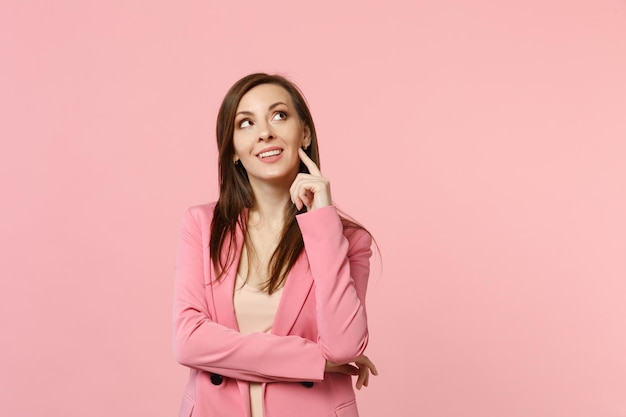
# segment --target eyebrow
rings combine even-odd
[[[269,106],[268,110],[271,110],[280,105],[284,105],[287,106],[287,104],[279,101],[280,102],[273,103],[273,104]],[[240,115],[253,115],[253,113],[249,111],[245,111],[245,110],[237,113],[235,116],[236,117]]]

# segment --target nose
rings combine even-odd
[[[263,123],[258,123],[257,125],[259,129],[259,141],[266,141],[270,140],[274,138],[274,134],[269,123],[265,122]]]

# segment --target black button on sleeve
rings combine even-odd
[[[223,380],[223,378],[221,375],[217,374],[211,374],[210,379],[212,384],[217,385],[218,385],[222,384]]]
[[[314,382],[308,381],[302,381],[304,382],[300,382],[304,387],[308,388],[312,388],[314,386]]]

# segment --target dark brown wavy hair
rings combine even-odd
[[[240,227],[245,237],[247,228],[246,209],[252,208],[255,203],[255,197],[245,169],[242,164],[233,164],[235,153],[233,141],[236,111],[242,97],[254,87],[264,84],[274,84],[282,87],[289,93],[298,116],[310,132],[311,138],[310,146],[306,150],[307,155],[320,167],[319,152],[315,126],[304,96],[297,86],[282,76],[262,73],[253,73],[239,80],[229,89],[219,109],[216,126],[218,153],[219,186],[220,191],[212,222],[209,247],[213,266],[219,281],[234,261],[236,228]],[[265,284],[264,290],[271,294],[283,285],[287,275],[304,248],[304,243],[295,215],[307,211],[305,206],[299,212],[295,205],[290,204],[286,215],[285,222],[278,245],[271,257],[268,267],[268,280]],[[359,224],[342,216],[344,227],[363,228]],[[306,167],[301,161],[299,171],[309,173]]]

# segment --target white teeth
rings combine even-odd
[[[282,152],[282,150],[276,149],[277,150],[273,150],[261,153],[258,155],[260,158],[264,158],[281,154]]]

